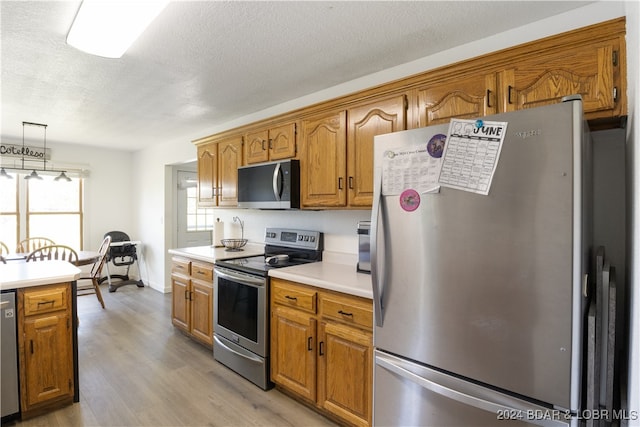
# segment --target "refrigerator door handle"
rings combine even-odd
[[[373,201],[371,222],[370,235],[371,278],[372,282],[374,309],[376,325],[380,327],[383,326],[383,314],[382,299],[384,288],[384,282],[380,282],[380,269],[384,270],[384,266],[379,265],[378,254],[378,221],[383,213],[381,208],[382,190],[382,174],[380,174],[379,191],[376,191]]]
[[[523,417],[521,421],[547,427],[566,427],[571,425],[571,412],[562,410],[553,410],[512,398],[506,395],[501,394],[499,399],[505,401],[505,404],[486,399],[489,396],[480,396],[481,393],[474,393],[473,389],[480,390],[481,386],[470,383],[451,377],[455,380],[469,385],[463,389],[458,390],[413,372],[400,365],[410,363],[392,356],[387,356],[376,351],[375,356],[375,364],[427,390],[460,403],[493,413],[498,417],[501,413],[510,418],[515,417],[520,413]],[[526,419],[529,414],[550,414],[570,416],[563,421],[542,416],[538,418]],[[417,365],[426,372],[433,372],[444,377],[448,375]],[[490,392],[496,394],[498,392]]]

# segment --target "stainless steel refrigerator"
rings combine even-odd
[[[579,425],[583,384],[583,337],[590,242],[590,138],[583,118],[582,101],[576,100],[548,106],[484,117],[475,126],[496,122],[504,125],[501,146],[493,165],[484,165],[489,184],[484,194],[466,184],[441,186],[448,159],[455,165],[455,151],[449,151],[453,136],[449,125],[439,125],[374,137],[374,204],[372,212],[371,239],[372,279],[375,311],[374,420],[375,426],[460,426]],[[465,162],[475,156],[459,148],[457,160],[464,174]]]

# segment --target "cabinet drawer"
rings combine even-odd
[[[320,301],[321,312],[322,316],[369,329],[373,329],[373,310],[372,303],[340,296],[327,295],[323,295]]]
[[[191,263],[188,259],[176,257],[172,257],[172,261],[171,272],[187,276],[191,275]]]
[[[191,263],[191,277],[205,281],[213,283],[213,266],[212,264],[196,262],[195,261]]]
[[[24,310],[25,316],[50,312],[67,309],[69,286],[65,285],[60,286],[32,289],[24,291]]]
[[[314,289],[296,285],[289,282],[279,281],[272,279],[271,284],[271,289],[273,300],[276,303],[301,309],[315,314],[317,305],[317,293]]]

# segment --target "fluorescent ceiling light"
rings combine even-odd
[[[162,0],[126,1],[84,0],[75,18],[67,37],[67,43],[78,49],[91,54],[109,58],[120,58],[158,14],[165,8],[169,1]]]

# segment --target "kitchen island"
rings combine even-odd
[[[20,418],[25,419],[30,418],[79,400],[78,355],[76,281],[80,275],[80,269],[65,261],[11,262],[7,264],[0,264],[0,290],[4,293],[15,292],[17,299],[16,307],[20,393]]]

